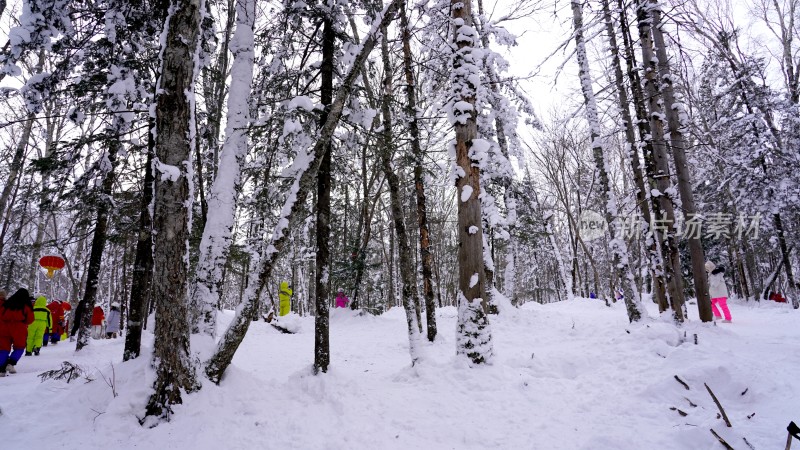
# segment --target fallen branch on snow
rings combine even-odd
[[[705,382],[704,385],[715,403],[719,410],[725,423],[726,423],[727,427],[732,427],[731,423],[727,415],[719,401],[708,385]]]
[[[677,381],[684,386],[686,390],[690,390],[690,388],[687,383],[686,383],[682,380],[676,375],[674,377],[676,380]]]

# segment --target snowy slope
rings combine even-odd
[[[800,330],[797,310],[770,302],[758,305],[730,302],[735,323],[716,326],[690,322],[681,329],[657,319],[646,325],[629,326],[621,302],[609,308],[597,300],[578,299],[550,305],[527,304],[522,308],[492,319],[496,357],[492,366],[471,368],[454,356],[455,308],[439,310],[440,340],[425,348],[425,359],[417,368],[410,368],[403,312],[397,307],[381,317],[357,317],[351,311],[333,310],[331,321],[332,370],[319,378],[309,374],[313,352],[313,318],[302,318],[300,334],[285,336],[264,323],[254,323],[220,387],[206,382],[200,392],[185,397],[172,421],[147,430],[139,426],[136,416],[142,414],[152,376],[146,357],[122,365],[122,339],[96,341],[75,357],[73,343],[44,348],[40,357],[24,357],[16,374],[0,380],[2,449],[29,449],[35,443],[63,443],[59,449],[387,449],[720,449],[709,428],[718,432],[735,448],[747,448],[742,436],[757,449],[784,448],[788,421],[800,421]],[[58,366],[65,359],[91,370],[95,381],[39,381],[35,374]],[[734,425],[729,430],[717,415],[717,410],[702,383],[713,389]],[[110,378],[114,366],[117,398],[103,378]],[[691,387],[688,391],[673,378],[676,374]],[[689,414],[685,418],[669,408],[674,406]],[[232,318],[227,312],[220,321],[222,327]],[[153,340],[150,334],[145,341],[148,352]],[[696,332],[700,345],[692,343]],[[698,316],[690,306],[690,317]]]

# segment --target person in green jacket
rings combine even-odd
[[[46,331],[52,327],[51,319],[51,315],[50,311],[47,307],[47,301],[45,296],[39,296],[34,303],[34,321],[28,327],[28,332],[26,346],[26,355],[29,356],[33,354],[39,355],[40,350],[43,342],[43,338]]]
[[[289,314],[291,310],[291,301],[292,291],[289,287],[288,282],[284,281],[280,283],[279,296],[279,316],[284,316]]]

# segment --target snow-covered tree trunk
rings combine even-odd
[[[668,293],[676,291],[675,284],[677,280],[673,270],[672,260],[669,256],[672,249],[668,244],[675,240],[668,241],[664,232],[657,227],[652,226],[656,223],[663,223],[663,217],[669,210],[674,217],[671,200],[664,196],[652,196],[653,189],[657,189],[655,162],[655,154],[650,122],[648,118],[647,107],[640,76],[636,66],[634,52],[627,15],[622,0],[618,0],[619,21],[621,34],[623,39],[624,56],[626,61],[626,71],[632,96],[639,136],[638,144],[642,151],[644,159],[644,169],[646,176],[646,196],[649,202],[651,217],[646,225],[649,233],[648,239],[651,239],[655,249],[657,264],[654,271],[659,277],[655,279],[657,294],[657,300],[660,312],[665,312],[670,306]],[[660,135],[663,143],[663,128]],[[676,277],[680,278],[680,272]]]
[[[225,137],[216,176],[209,192],[207,217],[200,246],[193,296],[193,305],[199,314],[195,326],[197,332],[212,336],[216,335],[216,313],[221,294],[223,273],[230,247],[236,211],[236,199],[240,188],[241,168],[248,149],[247,128],[250,122],[249,99],[253,79],[254,47],[255,0],[236,0],[236,28],[230,46],[234,58],[231,70],[231,84],[228,103]]]
[[[412,153],[415,160],[414,171],[414,181],[416,197],[417,218],[419,230],[420,257],[422,270],[422,282],[426,316],[427,340],[434,342],[437,333],[434,296],[432,278],[433,255],[431,251],[430,236],[428,224],[427,201],[425,191],[423,171],[423,161],[424,155],[421,147],[417,105],[417,86],[414,78],[412,57],[410,45],[411,36],[405,4],[400,10],[400,16],[403,50],[403,63],[406,86],[406,112],[408,123]]]
[[[688,219],[697,215],[691,179],[686,157],[686,150],[688,146],[684,133],[688,119],[688,113],[682,101],[675,96],[673,78],[666,49],[666,43],[660,21],[661,11],[657,0],[649,0],[649,10],[652,22],[652,35],[656,51],[657,67],[660,78],[660,86],[663,96],[675,169],[684,217]],[[699,233],[693,233],[688,239],[694,284],[700,318],[705,323],[713,320],[707,277],[705,271],[705,254]]]
[[[621,282],[629,321],[634,322],[641,319],[644,311],[640,298],[640,294],[636,289],[634,277],[630,270],[627,245],[623,236],[615,234],[620,228],[620,216],[616,197],[610,186],[605,155],[605,145],[603,141],[602,134],[585,45],[583,30],[582,4],[577,0],[572,0],[571,4],[576,45],[576,55],[579,66],[579,74],[584,101],[586,116],[590,129],[594,162],[599,175],[601,191],[606,202],[604,210],[606,220],[611,237],[610,244],[614,268],[617,272]]]
[[[419,360],[419,327],[416,306],[418,299],[415,271],[415,266],[404,219],[402,201],[400,197],[400,181],[392,165],[392,155],[394,148],[394,143],[392,129],[391,105],[393,101],[393,90],[392,77],[394,73],[389,58],[387,31],[385,27],[382,31],[381,50],[384,73],[382,102],[381,103],[382,126],[380,156],[381,166],[387,181],[390,197],[390,210],[398,245],[399,266],[401,279],[401,298],[406,317],[409,339],[409,349],[413,365]]]
[[[346,102],[354,88],[356,80],[369,54],[374,47],[379,29],[392,21],[403,0],[393,0],[375,20],[338,89],[328,111],[324,126],[319,131],[319,137],[314,146],[307,154],[300,155],[295,161],[296,176],[282,209],[275,229],[257,264],[254,264],[250,278],[252,282],[248,285],[243,302],[239,307],[230,325],[219,342],[216,350],[206,363],[205,372],[210,381],[218,383],[232,360],[248,329],[259,303],[259,299],[271,274],[277,257],[287,242],[287,230],[298,214],[303,209],[309,193],[316,185],[316,177],[322,158],[329,145],[341,117]]]
[[[491,331],[487,315],[486,284],[484,265],[482,221],[480,194],[480,171],[477,160],[484,158],[489,146],[489,142],[477,138],[476,105],[477,88],[480,82],[481,53],[475,50],[480,43],[478,34],[473,25],[471,0],[451,0],[453,34],[453,50],[451,80],[453,99],[450,114],[456,137],[454,144],[458,211],[458,314],[456,348],[457,354],[464,355],[477,364],[489,362],[493,354]]]
[[[644,83],[645,91],[642,97],[647,99],[649,114],[649,135],[653,158],[653,167],[648,170],[648,177],[652,183],[654,179],[657,187],[650,192],[658,201],[658,207],[653,207],[654,219],[664,224],[664,230],[653,230],[662,248],[668,300],[676,321],[682,322],[684,318],[682,306],[684,302],[683,283],[681,272],[680,256],[677,243],[675,215],[675,190],[670,181],[670,171],[664,129],[664,115],[662,109],[662,100],[657,83],[657,70],[650,30],[651,22],[644,3],[647,0],[637,1],[637,19],[644,72]],[[636,115],[644,113],[640,110]]]
[[[636,199],[644,222],[642,229],[645,236],[648,260],[648,269],[653,281],[653,289],[657,303],[661,305],[666,305],[666,296],[662,265],[662,257],[659,251],[659,247],[650,229],[652,218],[650,211],[650,196],[646,189],[638,152],[638,144],[630,111],[630,103],[621,66],[617,37],[609,5],[609,0],[602,0],[603,15],[611,53],[611,60],[614,72],[614,78],[629,156],[635,185]]]
[[[501,81],[493,64],[486,57],[483,67],[489,79],[489,88],[491,93],[489,97],[494,113],[494,122],[497,144],[502,158],[498,158],[499,172],[496,176],[503,189],[504,204],[506,208],[506,215],[502,223],[503,231],[500,236],[506,243],[507,247],[504,277],[504,294],[507,298],[512,300],[512,304],[516,304],[515,278],[516,274],[516,257],[515,253],[516,241],[514,230],[517,219],[517,201],[515,189],[513,185],[513,169],[510,162],[509,142],[506,132],[507,123],[503,115],[506,111],[502,102],[502,95],[500,91]],[[488,33],[480,32],[481,43],[486,52],[491,52]],[[487,20],[484,14],[482,0],[477,0],[480,20]],[[481,32],[487,24],[482,23]],[[493,288],[491,281],[489,288]]]
[[[545,219],[546,222],[545,229],[552,248],[553,254],[555,256],[560,276],[565,289],[565,293],[567,300],[574,300],[573,281],[572,276],[566,267],[562,257],[560,248],[558,244],[551,224],[550,217]]]
[[[173,0],[162,37],[161,69],[156,100],[155,193],[153,221],[154,239],[154,270],[151,295],[156,308],[155,341],[153,352],[153,364],[156,374],[154,390],[147,403],[146,415],[169,419],[173,405],[182,403],[182,393],[195,391],[199,388],[193,363],[190,358],[187,276],[189,259],[188,242],[190,231],[193,178],[192,150],[196,134],[194,127],[194,90],[199,63],[199,30],[203,5],[202,0]]]

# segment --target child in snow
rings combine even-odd
[[[30,356],[33,354],[39,355],[42,346],[46,341],[46,330],[52,330],[51,310],[47,307],[46,296],[39,296],[36,300],[33,306],[33,312],[34,320],[28,327],[28,332],[25,356]]]
[[[289,314],[291,310],[291,298],[293,291],[289,287],[288,282],[284,281],[280,283],[279,296],[279,316],[285,316]]]
[[[716,320],[720,318],[724,315],[723,323],[731,323],[731,315],[727,305],[728,290],[724,278],[724,267],[717,267],[713,262],[709,261],[704,264],[708,275],[709,285],[709,293],[711,298],[712,310]],[[719,309],[723,310],[721,316]]]
[[[335,307],[338,308],[346,308],[349,302],[349,298],[345,295],[343,289],[339,288],[337,296],[335,300]]]
[[[107,319],[106,338],[110,339],[112,338],[116,339],[118,334],[120,330],[119,326],[120,324],[120,314],[119,303],[113,302],[111,305],[109,314]]]
[[[105,319],[105,315],[102,307],[98,305],[94,307],[92,314],[91,322],[92,328],[92,339],[100,339],[102,336],[102,331],[103,323]]]
[[[0,377],[6,376],[6,372],[11,373],[16,373],[16,365],[24,353],[27,337],[27,327],[34,321],[34,315],[30,300],[30,296],[27,290],[22,288],[6,300],[0,308]]]

